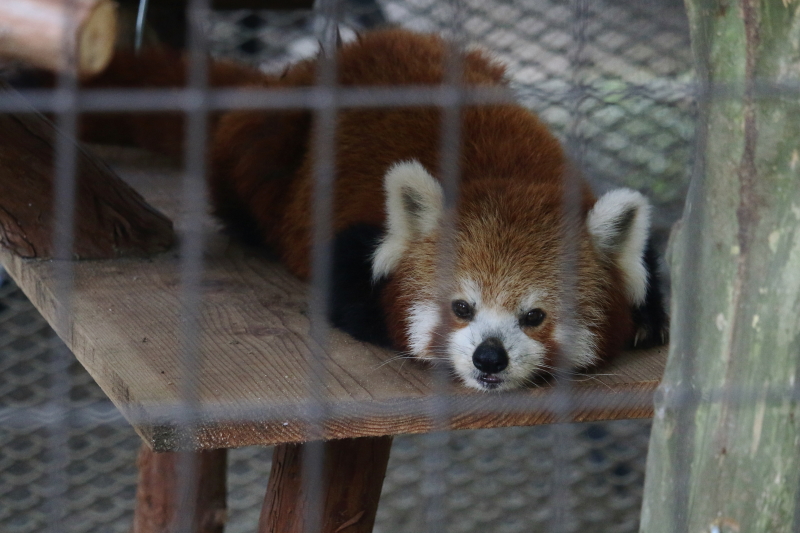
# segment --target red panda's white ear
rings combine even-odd
[[[644,261],[644,257],[650,226],[650,216],[651,208],[647,199],[639,192],[624,188],[611,191],[599,198],[589,213],[587,220],[588,229],[599,251],[615,263],[622,272],[627,296],[630,303],[638,306],[644,302],[647,291],[647,272]]]
[[[377,280],[391,273],[397,265],[411,242],[429,234],[439,226],[443,211],[443,192],[441,186],[419,162],[413,160],[395,164],[388,171],[384,179],[387,218],[385,235],[374,255],[372,269],[373,279]]]

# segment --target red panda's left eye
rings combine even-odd
[[[544,321],[546,314],[541,308],[537,308],[532,310],[531,310],[523,316],[520,320],[520,325],[524,327],[535,327],[540,325]]]

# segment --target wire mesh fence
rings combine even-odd
[[[578,119],[585,156],[582,169],[600,193],[618,185],[630,186],[646,192],[654,203],[655,229],[663,242],[671,224],[680,216],[689,179],[694,133],[692,60],[687,19],[682,1],[604,1],[587,3],[585,13],[576,15],[576,3],[538,0],[530,2],[462,2],[464,41],[487,50],[508,66],[511,83],[522,104],[536,111],[563,141],[573,122]],[[301,11],[288,12],[215,11],[209,38],[212,52],[273,71],[316,52],[318,48],[313,12]],[[447,5],[440,2],[419,0],[403,2],[381,2],[357,6],[346,3],[341,25],[344,38],[370,27],[376,8],[384,21],[419,31],[443,31],[451,24]],[[576,67],[571,64],[571,55],[580,47],[580,87],[575,84]],[[572,33],[583,17],[587,28],[579,39]],[[368,14],[366,23],[358,17],[365,10]],[[579,108],[571,109],[578,97]]]
[[[431,441],[421,436],[402,436],[395,439],[376,521],[375,532],[408,533],[425,530],[423,510],[426,449],[432,445],[448,450],[440,467],[446,483],[445,513],[448,531],[474,531],[523,532],[547,530],[551,462],[548,457],[555,436],[549,426],[457,432]],[[64,530],[73,533],[130,531],[137,481],[136,456],[141,440],[76,360],[70,367],[70,409],[85,412],[87,421],[69,431],[69,462],[66,473],[69,489]],[[637,532],[649,428],[649,421],[617,421],[568,425],[568,480],[574,491],[570,507],[574,531]],[[0,313],[0,369],[2,409],[43,407],[47,403],[48,360],[61,342],[12,281],[0,289],[4,308]],[[47,527],[48,469],[47,420],[32,418],[25,425],[0,423],[0,527],[10,533],[35,533]],[[230,451],[228,471],[228,533],[251,531],[259,516],[270,470],[271,448],[249,447]]]
[[[579,159],[582,169],[599,193],[621,184],[646,191],[655,205],[655,233],[663,246],[669,226],[680,213],[687,183],[694,126],[691,65],[687,23],[681,2],[664,1],[555,2],[551,1],[465,2],[454,6],[428,0],[343,3],[339,26],[345,41],[355,33],[386,22],[422,31],[453,31],[454,19],[461,41],[487,49],[507,64],[513,90],[523,104],[535,110]],[[375,528],[379,532],[458,531],[637,531],[649,422],[639,421],[616,422],[501,429],[396,437]],[[77,363],[71,362],[62,377],[54,375],[52,362],[63,347],[12,283],[2,288],[0,319],[0,408],[49,407],[53,379],[67,385],[68,411],[87,413],[81,424],[65,426],[64,475],[60,489],[54,487],[48,420],[32,418],[30,424],[0,424],[0,528],[14,532],[43,531],[59,515],[67,531],[128,531],[135,493],[135,453],[140,440]],[[210,50],[215,56],[235,58],[271,71],[317,52],[326,27],[319,10],[287,12],[212,12],[207,28]],[[269,472],[270,449],[244,448],[230,453],[227,532],[250,530],[257,521]],[[203,241],[183,241],[185,309],[195,308],[199,278]],[[185,204],[196,212],[203,211],[202,186],[189,187],[195,196]],[[189,141],[190,160],[201,164],[202,139]],[[56,514],[48,506],[55,489],[65,505]],[[203,168],[189,168],[187,184],[202,180]],[[184,337],[192,339],[198,324],[184,324]],[[194,110],[203,116],[207,101]],[[554,492],[565,498],[554,504]]]

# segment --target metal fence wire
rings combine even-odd
[[[460,43],[483,47],[506,63],[518,101],[536,111],[560,138],[598,193],[622,184],[644,191],[654,204],[654,233],[662,250],[671,224],[680,214],[688,181],[694,128],[691,55],[683,3],[676,0],[510,0],[446,2],[431,0],[319,1],[313,11],[207,11],[207,3],[197,0],[189,6],[201,19],[190,18],[188,45],[198,59],[205,53],[250,63],[270,72],[315,53],[337,26],[345,40],[355,33],[384,23],[456,36]],[[648,421],[616,421],[398,436],[394,441],[375,528],[380,533],[584,531],[616,533],[637,531],[649,430]],[[0,290],[0,532],[67,531],[71,533],[129,531],[132,517],[136,482],[135,458],[140,439],[12,282],[7,280]],[[252,447],[231,450],[228,465],[228,533],[252,530],[257,523],[270,466],[271,449]],[[191,229],[205,213],[202,155],[208,99],[190,110],[183,200]],[[204,244],[202,232],[188,232],[182,242],[182,305],[189,319],[183,323],[185,372],[197,372],[192,343],[199,328],[190,311],[197,307]],[[59,83],[69,96],[57,105],[39,92],[28,96],[44,110],[56,111],[56,123],[67,133],[75,131],[75,87],[66,77]],[[331,163],[332,137],[324,122],[334,120],[336,108],[320,107],[316,149],[323,154],[317,173],[323,180]],[[67,142],[60,148],[62,197],[70,197],[75,150]],[[324,294],[326,248],[317,246],[315,292]],[[191,68],[190,87],[205,89],[203,60]],[[64,261],[60,292],[69,301],[71,271]],[[185,384],[186,416],[191,419],[194,400],[191,378]],[[432,403],[433,416],[446,417],[446,406]],[[316,317],[316,335],[326,336],[324,321]],[[67,202],[60,216],[68,221],[72,204]],[[317,216],[326,217],[324,196]],[[69,250],[71,235],[61,244]]]
[[[436,466],[442,473],[446,489],[443,503],[448,532],[516,532],[547,531],[551,485],[551,454],[555,433],[551,426],[463,431],[431,438],[417,435],[395,437],[374,531],[385,533],[426,531],[422,508],[427,498],[423,486],[430,459],[425,455],[430,448],[447,450]],[[9,281],[0,290],[0,396],[4,412],[11,408],[30,410],[25,423],[0,423],[0,530],[12,533],[31,533],[45,531],[48,523],[48,425],[54,421],[41,409],[48,404],[49,361],[63,345],[14,283]],[[136,481],[136,456],[141,440],[76,360],[69,365],[69,411],[82,413],[83,423],[69,429],[64,532],[128,532],[132,520]],[[569,507],[572,522],[569,531],[637,532],[650,421],[631,420],[564,425],[569,439],[564,443],[569,484],[573,492]],[[229,451],[227,532],[250,532],[258,519],[270,470],[271,448],[248,447]]]

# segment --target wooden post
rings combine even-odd
[[[369,437],[365,438],[336,440],[318,443],[278,445],[274,451],[270,478],[259,522],[258,533],[302,533],[312,530],[322,533],[368,533],[372,531],[390,452],[392,437]],[[322,479],[303,481],[303,470],[314,450],[310,450],[310,446],[320,446],[323,460]],[[316,522],[314,513],[320,513],[321,526],[315,529],[311,524]],[[316,493],[310,496],[309,489]]]
[[[80,74],[92,74],[101,71],[111,59],[116,39],[117,27],[116,4],[110,0],[1,0],[0,5],[0,57],[23,60],[35,66],[50,70],[74,69]]]
[[[54,253],[54,146],[56,134],[54,127],[43,116],[32,114],[0,114],[0,244],[21,257],[45,259],[52,258]],[[83,259],[98,259],[125,256],[145,256],[166,250],[173,244],[174,234],[171,221],[147,204],[141,196],[118,177],[100,160],[78,146],[78,151],[73,257]]]
[[[786,533],[799,531],[800,425],[798,394],[800,383],[800,103],[796,83],[800,75],[800,2],[781,0],[686,0],[700,81],[707,90],[701,94],[697,165],[684,216],[673,238],[671,263],[673,276],[672,339],[666,371],[657,398],[648,458],[641,528],[642,533],[707,532],[757,532]],[[791,82],[793,93],[777,94],[775,82]]]
[[[191,529],[192,533],[222,533],[226,519],[226,482],[227,450],[223,449],[197,452],[177,452],[155,453],[146,444],[142,444],[137,461],[139,476],[132,533],[175,533],[180,530],[178,522],[182,517],[178,493],[180,480],[190,479],[186,472],[179,472],[179,466],[187,456],[194,461],[196,472],[189,492],[195,496],[192,505]]]

